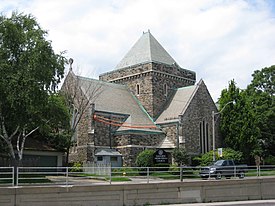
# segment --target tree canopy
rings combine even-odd
[[[256,70],[253,74],[253,79],[246,89],[242,90],[237,87],[234,80],[230,81],[228,88],[222,91],[219,101],[221,109],[227,102],[234,100],[236,104],[229,107],[221,113],[221,131],[225,141],[226,146],[243,153],[246,160],[251,162],[254,158],[255,155],[264,156],[275,155],[274,149],[275,145],[275,132],[274,128],[275,122],[274,88],[275,82],[274,76],[275,66],[271,66],[260,70]]]
[[[47,31],[43,30],[32,15],[26,15],[21,13],[13,12],[11,17],[0,15],[0,96],[0,136],[9,146],[11,152],[11,156],[15,159],[11,144],[13,138],[17,137],[18,142],[23,143],[26,136],[37,130],[40,126],[50,121],[47,110],[49,106],[49,95],[53,93],[63,77],[66,60],[61,54],[55,54],[50,41],[46,39]]]

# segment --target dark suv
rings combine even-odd
[[[212,165],[206,167],[202,167],[200,173],[201,178],[206,179],[204,178],[214,177],[217,179],[221,179],[222,177],[223,176],[227,178],[229,178],[233,176],[237,176],[240,178],[244,178],[245,174],[245,173],[247,170],[247,165],[236,165],[234,161],[232,160],[218,160]]]

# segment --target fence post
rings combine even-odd
[[[14,167],[12,167],[12,186],[14,186],[15,181],[14,180],[15,176],[14,171]]]
[[[259,172],[259,176],[261,176],[261,169],[260,165],[258,166],[259,170],[258,168]]]
[[[180,180],[182,183],[183,179],[183,169],[181,164],[180,166]]]
[[[18,181],[19,175],[19,167],[16,167],[16,186],[18,186],[18,185],[19,179]]]
[[[150,173],[149,167],[147,167],[147,183],[149,183],[149,179]]]
[[[112,181],[112,169],[110,165],[110,181],[109,181],[111,185]]]
[[[68,171],[69,173],[68,167],[66,167],[66,186],[68,186]]]

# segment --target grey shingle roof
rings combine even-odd
[[[156,122],[157,124],[173,122],[178,121],[178,117],[179,115],[184,113],[185,109],[188,105],[192,98],[194,93],[198,86],[197,85],[193,85],[193,86],[184,87],[177,89],[175,95],[161,114],[157,119]]]
[[[154,127],[156,128],[133,128],[121,127],[116,131],[121,132],[153,132],[161,133],[161,131],[155,124],[151,118],[146,111],[134,96],[130,92],[125,85],[121,85],[112,83],[109,83],[93,79],[82,77],[78,77],[80,81],[81,89],[88,95],[93,95],[94,88],[99,88],[100,92],[96,99],[91,100],[95,103],[95,110],[100,111],[114,113],[125,114],[129,115],[128,119],[126,120],[128,125],[130,124],[134,126],[140,125],[140,127],[144,125]]]
[[[176,62],[153,36],[149,31],[145,33],[144,32],[142,36],[141,37],[134,45],[130,50],[119,63],[116,67],[116,69],[120,69],[126,67],[131,66],[142,63],[153,62],[164,63],[170,65],[171,65]]]
[[[96,151],[95,156],[122,156],[119,152],[114,149],[109,149],[105,148],[107,149],[100,149]]]

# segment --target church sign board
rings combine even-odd
[[[168,163],[168,154],[162,149],[160,149],[156,151],[153,156],[154,158],[154,162],[155,164],[162,163]]]

